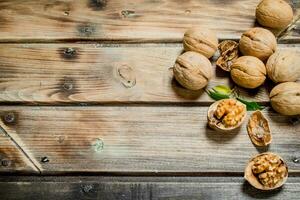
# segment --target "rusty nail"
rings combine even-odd
[[[73,57],[76,53],[76,50],[73,48],[67,48],[64,50],[64,54],[71,57],[72,55]]]
[[[89,185],[91,184],[82,186],[82,190],[84,193],[88,193],[92,192],[93,188],[93,185]]]
[[[14,123],[15,121],[15,114],[11,112],[7,113],[4,115],[4,121],[7,123]]]
[[[67,83],[69,82],[63,84],[63,88],[66,90],[72,90],[73,86],[73,84],[71,83]]]
[[[42,163],[46,163],[50,161],[49,160],[48,157],[42,157],[41,160]]]
[[[7,167],[11,165],[11,161],[9,160],[4,159],[1,161],[1,165],[5,167]]]
[[[296,163],[300,163],[300,158],[295,158],[297,157],[293,158],[293,162]]]

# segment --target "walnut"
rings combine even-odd
[[[225,132],[229,132],[241,126],[246,117],[246,106],[240,102],[234,99],[223,99],[225,100],[220,100],[214,103],[209,107],[208,112],[208,125],[212,128],[218,131]]]
[[[276,51],[268,60],[266,67],[268,76],[272,81],[276,83],[285,82],[292,82],[297,80],[300,76],[300,62],[299,55],[297,55],[295,51],[287,50],[279,50],[281,51]]]
[[[286,164],[281,157],[273,153],[268,152],[266,153],[259,154],[250,160],[246,168],[245,169],[245,179],[253,186],[258,189],[265,190],[270,190],[275,189],[282,186],[286,181],[288,176],[288,168]]]
[[[236,84],[245,88],[256,88],[263,84],[266,78],[266,70],[265,66],[263,62],[257,58],[252,56],[242,56],[237,59],[233,64],[231,68],[231,77],[232,79]]]
[[[230,40],[225,40],[219,44],[218,48],[220,52],[220,56],[215,64],[225,71],[230,71],[232,63],[238,58],[238,43],[234,41]]]
[[[208,83],[212,76],[212,66],[209,60],[204,56],[196,52],[188,51],[179,56],[178,57],[173,68],[173,71],[175,79],[184,87],[191,90],[198,90],[204,88]]]
[[[256,18],[259,23],[263,26],[271,28],[280,29],[282,29],[286,27],[292,22],[293,18],[293,10],[292,8],[286,1],[282,0],[262,0],[259,4],[256,9]]]
[[[266,146],[270,144],[272,140],[272,137],[270,129],[268,120],[266,119],[261,111],[255,111],[251,116],[248,122],[247,127],[248,134],[253,144],[254,144],[257,146]]]
[[[277,42],[275,37],[273,33],[268,30],[263,28],[255,27],[256,28],[252,28],[244,33],[243,34],[240,40],[239,44],[239,48],[242,54],[245,55],[254,56],[262,60],[263,61],[267,60],[275,51],[277,47]]]
[[[300,83],[292,82],[286,82],[278,85],[274,87],[270,93],[270,100],[272,108],[276,111],[283,115],[299,115],[300,113]]]
[[[218,40],[216,34],[210,30],[202,28],[196,27],[187,30],[184,35],[183,42],[184,47],[185,51],[194,51],[199,53],[207,57],[207,58],[211,58],[217,50],[218,46]]]

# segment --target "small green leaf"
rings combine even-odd
[[[220,94],[229,95],[230,95],[232,91],[228,86],[222,85],[217,85],[219,86],[215,86],[215,87],[211,89],[218,93]]]
[[[207,94],[213,99],[216,100],[227,99],[231,97],[228,95],[223,94],[215,92],[214,90],[206,90]]]
[[[238,100],[247,106],[247,110],[250,111],[261,110],[265,108],[265,107],[260,105],[256,102],[253,102],[242,99],[238,97],[237,96],[237,100]]]

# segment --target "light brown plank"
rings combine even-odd
[[[0,171],[6,173],[39,173],[39,169],[33,164],[29,155],[25,154],[22,148],[23,145],[19,139],[17,133],[16,135],[15,133],[13,138],[9,133],[10,132],[14,132],[14,130],[12,130],[2,122],[5,115],[4,113],[1,117],[0,126]],[[19,145],[18,143],[20,143],[20,147]]]
[[[110,177],[95,176],[91,177],[0,177],[0,196],[6,200],[16,200],[20,199],[29,200],[37,200],[42,199],[46,200],[59,199],[81,199],[122,200],[156,200],[160,199],[167,200],[222,200],[226,199],[237,200],[243,199],[247,200],[254,199],[265,199],[280,200],[284,199],[295,200],[299,200],[300,190],[300,178],[290,177],[283,188],[273,191],[258,191],[251,186],[240,177],[230,178],[232,177]]]
[[[78,0],[74,1],[66,0],[42,0],[38,1],[34,0],[21,1],[17,0],[2,0],[0,3],[0,41],[4,42],[11,41],[50,41],[73,40],[83,39],[88,40],[120,40],[128,42],[133,41],[137,42],[154,41],[158,42],[163,41],[181,41],[184,31],[191,26],[201,26],[215,30],[218,34],[219,38],[233,38],[238,39],[242,32],[255,25],[255,8],[260,0],[241,0],[237,1],[215,0],[199,0],[182,1],[178,0],[174,1],[164,0],[160,1],[150,0],[128,0],[124,2],[123,0]],[[286,35],[285,40],[294,40],[299,41],[299,33],[297,29]],[[294,4],[295,14],[299,9],[299,0],[293,0]]]
[[[212,101],[203,90],[197,91],[190,91],[183,88],[173,79],[172,68],[177,56],[182,52],[182,46],[174,44],[164,45],[147,44],[141,45],[121,45],[111,46],[96,44],[2,44],[0,47],[0,101],[3,103],[18,103],[35,104],[44,103],[48,104],[81,103],[95,104],[104,103],[167,103],[192,102],[204,105],[211,103]],[[245,97],[264,103],[269,101],[268,94],[271,85],[266,85],[270,87],[262,87],[258,90],[250,91],[240,90]],[[214,77],[211,81],[208,88],[222,84],[232,86],[229,75],[223,72],[219,69],[214,68]],[[300,53],[299,45],[281,45],[280,48],[289,48]],[[75,51],[74,54],[70,53],[63,53],[67,48],[71,48]]]
[[[219,134],[206,127],[206,107],[172,106],[163,107],[149,106],[131,106],[127,107],[109,106],[100,107],[96,106],[88,107],[30,107],[16,106],[18,107],[0,107],[0,114],[9,109],[19,117],[8,132],[12,137],[19,137],[20,145],[31,153],[34,160],[39,161],[44,157],[48,158],[49,162],[40,162],[40,168],[43,174],[60,173],[89,172],[122,173],[200,173],[235,173],[242,174],[247,161],[255,154],[264,149],[256,149],[249,140],[245,127],[232,134]],[[291,173],[300,171],[300,164],[292,160],[299,157],[300,147],[300,124],[293,125],[290,121],[291,119],[274,113],[270,110],[266,110],[265,114],[269,120],[273,135],[273,143],[268,150],[280,154],[287,162]]]

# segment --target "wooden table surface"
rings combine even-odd
[[[215,30],[220,40],[229,39],[238,40],[243,32],[251,27],[255,26],[255,8],[260,0],[75,0],[0,0],[0,195],[0,200],[13,199],[150,199],[175,199],[179,200],[208,199],[300,199],[300,127],[299,118],[282,116],[273,111],[269,106],[268,94],[273,85],[269,82],[255,91],[238,90],[243,96],[267,106],[264,112],[270,122],[274,141],[268,149],[255,147],[249,139],[245,126],[231,134],[221,134],[207,128],[206,113],[209,105],[213,102],[204,91],[189,91],[181,87],[173,78],[172,67],[176,58],[183,51],[182,40],[184,31],[191,26],[200,26]],[[253,155],[266,151],[272,151],[282,156],[288,164],[290,177],[284,187],[270,192],[262,192],[255,189],[243,180],[243,173],[246,163]],[[300,0],[294,0],[295,25],[283,32],[276,32],[280,49],[288,48],[300,52]],[[209,84],[209,88],[221,84],[233,86],[228,74],[214,67],[214,76]],[[216,60],[217,54],[212,60]]]

